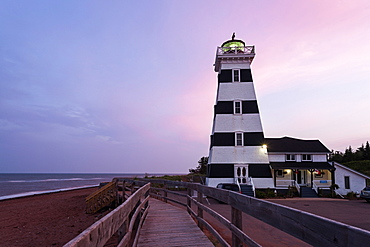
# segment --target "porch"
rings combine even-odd
[[[290,187],[295,187],[300,194],[302,191],[302,187],[308,187],[315,191],[317,196],[320,190],[330,190],[330,186],[335,183],[335,174],[334,176],[335,169],[330,163],[326,162],[272,162],[270,164],[273,170],[274,185],[277,190],[282,189],[282,190],[287,189]]]

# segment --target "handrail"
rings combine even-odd
[[[293,181],[293,184],[296,188],[298,192],[299,195],[301,192],[300,190],[300,186],[295,180],[291,180]]]
[[[65,245],[63,247],[72,247],[79,246],[77,247],[103,246],[118,230],[122,231],[125,235],[120,237],[121,240],[118,246],[132,246],[136,243],[140,228],[147,213],[149,205],[148,204],[150,183],[147,183],[140,188],[127,199],[126,201],[104,217],[95,223]],[[138,229],[134,229],[134,222],[139,222],[139,225]]]
[[[238,187],[240,194],[241,192],[241,188],[238,178],[234,178],[235,181]]]
[[[203,194],[199,192],[196,200],[190,195],[192,194],[189,190],[187,195],[172,191],[160,188],[151,188],[151,194],[154,198],[171,201],[186,207],[189,214],[193,216],[202,226],[206,227],[209,232],[215,237],[216,237],[219,242],[222,246],[230,246],[214,228],[206,221],[205,221],[203,217],[193,211],[189,202],[193,202],[198,208],[198,212],[203,210],[205,211],[231,230],[232,233],[242,239],[244,243],[248,244],[250,246],[260,247],[260,245],[253,240],[228,220],[218,213],[210,208],[206,206],[202,203]],[[177,195],[182,197],[186,197],[188,201],[188,205],[168,197],[157,194],[158,191],[166,191],[166,193]],[[152,182],[154,185],[155,181]]]
[[[336,195],[339,195],[343,200],[344,198],[345,197],[338,192],[336,191],[338,190],[334,190],[334,193],[335,191]]]
[[[165,180],[145,179],[141,179],[152,184],[161,184],[165,187],[170,186],[177,186],[187,189],[187,195],[181,194],[188,199],[186,207],[189,213],[195,217],[200,227],[206,227],[214,235],[218,238],[216,232],[209,224],[205,223],[203,216],[203,210],[228,227],[232,233],[233,239],[232,246],[238,246],[243,243],[247,243],[250,238],[242,231],[242,213],[245,213],[275,227],[312,245],[319,246],[360,246],[364,243],[370,242],[370,231],[365,230],[299,210],[291,208],[231,191],[206,186],[198,184]],[[217,213],[210,210],[202,203],[204,196],[210,197],[228,204],[231,206],[232,211],[231,222],[224,221],[222,216]],[[167,193],[163,196],[159,194],[154,194],[155,188],[151,188],[152,194],[160,198],[184,205],[185,204],[167,196],[168,193],[174,193],[171,190],[160,189]],[[193,203],[198,207],[197,214],[191,209],[191,203]],[[191,197],[193,191],[197,191],[198,196],[196,200]],[[224,244],[222,246],[229,246]]]
[[[312,182],[312,188],[315,190],[316,194],[319,194],[318,187],[315,182]]]
[[[90,195],[85,199],[86,205],[86,213],[91,214],[92,214],[109,205],[115,201],[116,199],[117,191],[116,187],[116,183],[112,181]]]
[[[253,196],[256,197],[255,187],[254,184],[253,179],[254,178],[250,177],[248,179],[250,183],[251,187],[252,185]]]

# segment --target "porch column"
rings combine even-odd
[[[313,173],[314,169],[309,169],[311,176],[310,174],[311,180],[311,188],[313,188]]]
[[[335,184],[335,169],[331,169],[329,170],[331,173],[331,177],[332,185]]]

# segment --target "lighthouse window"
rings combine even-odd
[[[236,146],[243,146],[243,134],[241,133],[236,133]]]
[[[235,101],[234,104],[234,114],[241,114],[242,110],[241,112],[241,101]]]
[[[233,70],[233,81],[235,82],[239,82],[240,80],[240,71],[238,68],[237,70]]]

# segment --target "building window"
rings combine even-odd
[[[302,161],[312,161],[312,157],[311,154],[302,154]]]
[[[240,80],[240,70],[238,69],[234,70],[233,71],[233,82],[239,82]]]
[[[350,177],[348,176],[344,176],[344,181],[345,189],[350,189]]]
[[[234,114],[240,114],[242,113],[241,106],[242,106],[241,101],[235,101],[234,104]]]
[[[296,155],[294,154],[286,154],[286,161],[295,161],[296,159]]]
[[[243,146],[243,133],[238,132],[237,134],[236,132],[236,146]]]

